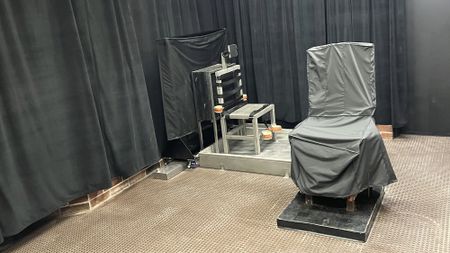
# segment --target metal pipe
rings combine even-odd
[[[228,67],[227,64],[226,58],[225,57],[223,52],[221,55],[221,64],[223,69],[226,69]]]

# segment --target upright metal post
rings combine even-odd
[[[272,126],[276,125],[275,109],[275,106],[273,105],[271,105],[272,109],[271,110],[271,124]],[[276,133],[274,131],[273,133],[273,140],[276,141],[277,141]]]
[[[229,66],[227,66],[226,57],[225,59],[223,52],[221,55],[221,64],[223,69],[225,69]]]
[[[259,155],[261,151],[260,150],[260,139],[258,125],[258,120],[256,117],[252,119],[252,123],[254,132],[254,139],[255,151],[256,155]]]
[[[239,121],[238,119],[239,128],[240,126],[239,134],[243,136],[244,136],[246,135],[246,131],[245,120],[241,119]]]
[[[213,114],[213,120],[212,120],[214,136],[214,146],[213,144],[214,149],[213,152],[218,153],[220,152],[219,145],[218,131],[216,119],[214,113]]]
[[[221,115],[220,122],[221,122],[222,140],[224,151],[225,154],[227,154],[229,153],[229,149],[227,137],[227,125],[226,121],[225,116]]]
[[[200,146],[200,150],[203,150],[204,149],[204,145],[203,132],[201,121],[196,122],[198,123],[199,138]]]
[[[218,132],[216,115],[213,108],[214,108],[215,104],[214,100],[213,85],[215,89],[215,84],[213,84],[211,79],[211,74],[209,73],[205,73],[207,82],[210,99],[211,113],[211,121],[213,125],[214,138],[214,142],[212,151],[215,153],[220,153],[219,144]]]

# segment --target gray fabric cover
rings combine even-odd
[[[371,43],[346,42],[315,47],[307,50],[307,62],[309,89],[309,117],[302,122],[291,132],[289,137],[291,145],[292,161],[291,176],[301,192],[311,195],[341,198],[356,194],[372,186],[385,186],[397,180],[385,148],[384,144],[373,119],[376,103],[374,47]]]

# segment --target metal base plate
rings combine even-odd
[[[277,225],[280,227],[310,231],[334,236],[358,240],[366,242],[375,218],[381,205],[384,194],[384,190],[379,188],[371,191],[370,196],[366,190],[359,194],[356,200],[356,210],[353,212],[346,211],[346,203],[345,199],[336,199],[320,197],[313,197],[313,204],[309,205],[305,204],[305,196],[300,192],[282,213],[277,220]]]
[[[282,131],[276,134],[278,140],[274,141],[261,141],[261,152],[258,156],[254,154],[254,145],[252,141],[229,140],[230,149],[230,153],[228,154],[221,153],[222,149],[219,153],[214,153],[211,146],[202,150],[199,154],[199,162],[201,167],[206,168],[221,169],[255,173],[282,176],[289,176],[291,163],[290,150],[290,146],[288,136],[290,129],[283,129]],[[222,148],[221,141],[218,146]],[[263,130],[266,129],[262,127],[259,129]]]
[[[152,178],[164,180],[169,180],[182,172],[186,168],[187,164],[187,162],[183,161],[171,161],[171,162],[158,168],[151,176]]]

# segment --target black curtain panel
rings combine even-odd
[[[12,0],[0,2],[0,195],[0,244],[4,237],[16,234],[32,223],[49,214],[72,199],[97,190],[109,187],[113,176],[128,176],[147,165],[156,163],[159,156],[144,76],[129,6],[122,1],[76,1]]]
[[[108,161],[95,101],[80,42],[77,38],[79,33],[73,18],[74,13],[69,1],[27,1],[0,1],[0,114],[0,243],[3,236],[9,236],[17,233],[33,222],[47,215],[71,199],[110,185],[110,176]]]
[[[356,41],[371,42],[375,44],[376,78],[377,100],[377,106],[375,117],[377,124],[392,124],[396,129],[405,126],[407,122],[407,90],[406,47],[405,0],[326,0],[327,42],[329,43],[349,41]]]
[[[116,1],[72,1],[72,6],[74,10],[74,17],[79,33],[79,37],[82,48],[90,83],[93,91],[96,108],[107,154],[110,171],[113,176],[131,176],[144,167],[157,161],[160,157],[153,125],[153,121],[146,84],[130,7],[126,1],[114,0]]]
[[[140,53],[147,85],[155,126],[160,151],[164,151],[167,144],[167,138],[164,120],[164,114],[158,61],[157,44],[157,40],[167,37],[171,37],[204,32],[223,28],[227,28],[227,35],[228,43],[235,43],[234,22],[234,11],[232,1],[220,0],[167,0],[163,1],[157,0],[130,0],[129,3],[132,10],[132,14],[138,40]]]
[[[376,49],[376,64],[377,104],[376,119],[378,124],[391,124],[397,128],[404,126],[406,122],[406,85],[405,18],[405,0],[282,0],[278,1],[264,0],[235,0],[234,4],[236,20],[236,33],[241,55],[241,62],[244,66],[244,74],[250,101],[269,102],[276,104],[277,119],[286,123],[297,123],[307,116],[308,106],[308,85],[306,79],[306,50],[310,47],[334,42],[351,41],[374,42]]]
[[[416,134],[439,135],[450,136],[450,119],[449,115],[450,101],[449,97],[450,93],[450,80],[449,76],[450,64],[450,50],[447,49],[450,44],[450,35],[449,31],[450,17],[448,13],[450,9],[450,1],[434,0],[423,1],[419,0],[409,0],[407,7],[407,44],[408,60],[411,64],[408,65],[408,97],[409,101],[408,114],[408,123],[404,132],[409,133]]]
[[[226,41],[226,29],[222,29],[209,32],[176,37],[166,38],[158,40],[158,54],[161,86],[165,120],[167,139],[172,140],[178,139],[194,132],[198,132],[198,124],[201,120],[196,116],[204,111],[204,107],[196,108],[194,94],[200,94],[194,88],[191,83],[191,72],[220,62],[221,54],[225,49]]]
[[[274,103],[278,120],[291,123],[297,123],[307,117],[308,105],[308,87],[306,77],[306,50],[310,47],[326,43],[324,2],[315,0],[283,0],[279,1],[265,0],[249,0],[245,1],[235,1],[236,24],[239,28],[236,32],[240,55],[240,61],[243,66],[243,74],[250,102]]]

